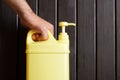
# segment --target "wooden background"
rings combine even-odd
[[[67,31],[70,36],[70,52],[71,50],[70,59],[70,80],[120,80],[120,0],[27,0],[27,1],[35,13],[46,20],[52,23],[55,27],[55,38],[59,34],[60,30],[57,26],[59,21],[63,21],[74,22],[77,24],[77,27],[73,27],[67,28]],[[0,1],[0,80],[25,80],[25,70],[26,65],[25,60],[25,47],[27,30],[19,23],[19,19],[17,15],[1,0]]]

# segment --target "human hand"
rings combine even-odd
[[[22,24],[26,27],[28,27],[28,28],[33,30],[37,32],[39,34],[35,34],[32,36],[33,40],[37,41],[42,40],[46,40],[48,37],[48,31],[49,29],[52,34],[53,34],[54,29],[53,31],[53,25],[43,19],[36,15],[35,14],[30,7],[26,1],[27,0],[4,0],[18,15]]]
[[[28,12],[30,13],[23,14],[22,13],[20,17],[19,15],[21,24],[28,28],[33,30],[37,32],[37,34],[34,34],[32,37],[33,40],[36,41],[47,40],[48,36],[48,29],[53,35],[54,33],[54,29],[53,25],[43,19],[36,15],[32,12]]]

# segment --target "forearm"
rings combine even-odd
[[[30,8],[26,1],[27,0],[3,0],[16,12],[19,16],[23,16],[25,14],[29,15],[29,14],[33,13],[32,9]]]

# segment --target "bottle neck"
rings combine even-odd
[[[65,33],[65,26],[63,26],[62,29],[62,33]]]

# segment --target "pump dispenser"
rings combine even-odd
[[[62,31],[59,36],[58,40],[55,39],[52,34],[48,31],[48,40],[44,41],[37,41],[37,42],[32,40],[32,35],[37,32],[32,30],[28,32],[26,44],[26,80],[69,80],[69,52],[70,54],[69,47],[69,37],[67,33],[65,31],[65,27],[68,26],[75,26],[75,24],[73,23],[64,22],[60,22],[59,25],[62,29]]]

